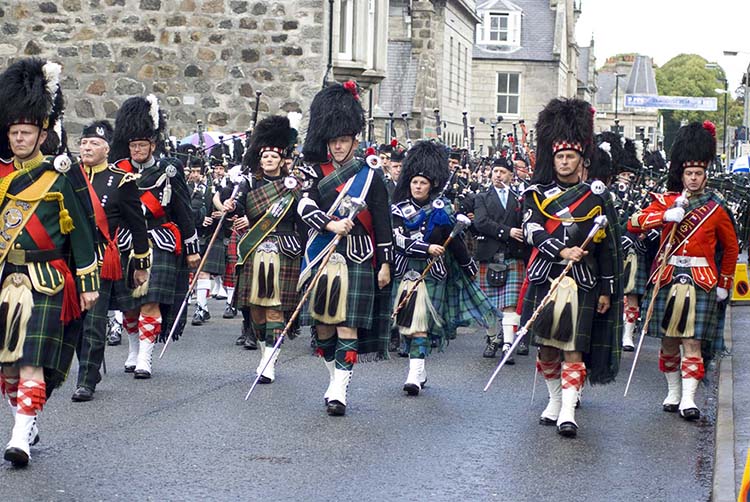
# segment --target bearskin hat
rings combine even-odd
[[[89,124],[84,127],[81,135],[81,139],[88,138],[98,138],[104,140],[109,144],[112,141],[114,130],[110,122],[106,120],[99,120],[101,121],[96,121]]]
[[[116,114],[113,137],[111,143],[110,160],[114,161],[130,157],[130,152],[128,147],[130,142],[140,140],[146,140],[155,142],[159,151],[162,147],[161,142],[166,126],[166,120],[163,110],[161,110],[157,99],[152,93],[145,97],[137,96],[126,99]]]
[[[616,166],[619,172],[624,172],[622,171],[637,173],[642,169],[643,165],[638,156],[635,142],[631,139],[625,139],[625,144],[623,150],[623,155],[620,167]]]
[[[708,120],[702,123],[693,122],[681,127],[678,131],[671,149],[667,189],[671,191],[683,191],[682,175],[685,168],[690,167],[700,167],[707,169],[716,156],[716,132],[714,124]]]
[[[645,162],[647,167],[654,170],[662,173],[666,173],[667,169],[667,164],[665,159],[660,150],[655,150],[647,153],[645,157]]]
[[[213,166],[220,165],[224,165],[225,161],[231,158],[228,143],[217,143],[212,146],[210,150],[209,156],[210,164]]]
[[[624,140],[619,134],[609,131],[605,131],[596,135],[595,139],[597,145],[601,147],[610,154],[613,167],[617,170],[621,170],[622,161],[624,154]]]
[[[326,162],[328,158],[328,141],[341,136],[356,136],[364,129],[365,123],[364,111],[360,102],[356,82],[349,80],[342,85],[337,83],[329,86],[318,92],[311,103],[309,123],[303,149],[304,158],[308,162]]]
[[[397,202],[407,199],[410,195],[410,182],[413,177],[420,176],[426,178],[432,183],[431,193],[436,193],[440,191],[447,181],[450,174],[446,149],[443,145],[427,140],[423,140],[415,143],[408,151],[402,165],[401,173],[394,192],[393,201]]]
[[[555,179],[554,166],[554,155],[558,152],[564,150],[574,150],[578,152],[587,160],[591,158],[593,139],[593,124],[594,110],[588,102],[577,99],[563,99],[555,98],[549,102],[539,114],[536,126],[537,138],[537,157],[536,166],[532,183],[549,183]]]
[[[609,143],[605,142],[594,148],[589,168],[588,169],[588,178],[594,180],[600,180],[608,184],[611,178],[617,174],[615,164],[614,166],[613,157],[608,149]]]
[[[248,166],[253,173],[258,173],[260,168],[260,160],[263,152],[270,151],[276,152],[282,157],[288,156],[290,145],[293,147],[297,135],[296,130],[291,127],[290,120],[287,116],[273,115],[262,120],[258,123],[253,131],[247,151],[243,160],[243,165]]]
[[[0,76],[0,157],[9,159],[13,155],[8,142],[7,133],[10,126],[16,124],[32,124],[49,131],[56,131],[57,138],[53,154],[64,148],[61,139],[63,135],[61,128],[61,120],[64,107],[63,94],[59,83],[61,71],[61,65],[37,58],[24,58],[10,65]]]

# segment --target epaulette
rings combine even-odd
[[[522,195],[527,194],[525,193],[530,192],[534,191],[538,193],[542,193],[542,186],[538,184],[533,184],[525,187],[521,194]]]
[[[650,192],[650,197],[655,201],[659,202],[662,206],[667,206],[667,202],[665,197],[663,196],[666,194],[662,193],[654,192]]]
[[[317,178],[318,176],[313,167],[305,164],[301,164],[295,167],[301,172],[304,173],[306,177],[313,178]]]
[[[412,203],[408,200],[405,200],[392,204],[391,208],[394,215],[404,218],[411,216],[416,212],[414,208]]]

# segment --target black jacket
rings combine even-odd
[[[499,252],[504,254],[506,258],[524,258],[525,245],[510,236],[510,228],[521,228],[522,222],[521,206],[516,195],[510,190],[506,208],[503,207],[498,194],[494,187],[491,187],[484,192],[479,194],[475,198],[474,219],[473,223],[474,233],[477,238],[477,246],[475,256],[476,260],[480,262],[492,261],[494,255]]]

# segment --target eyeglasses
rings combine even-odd
[[[152,143],[146,142],[133,142],[129,144],[129,149],[133,151],[146,150],[150,148],[151,144]]]

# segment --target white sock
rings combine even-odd
[[[226,288],[227,294],[227,298],[226,300],[227,304],[231,305],[233,299],[234,289],[236,288],[232,287],[228,287]]]
[[[207,305],[207,300],[208,292],[210,288],[210,279],[198,279],[196,288],[197,294],[197,304],[205,309]]]

